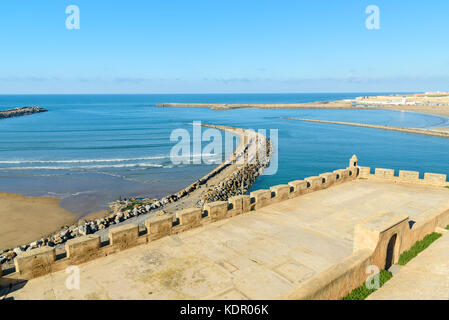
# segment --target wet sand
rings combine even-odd
[[[58,230],[63,226],[72,224],[78,220],[76,215],[60,207],[60,199],[45,197],[28,197],[17,194],[7,193],[0,192],[0,250],[12,248],[35,241]]]

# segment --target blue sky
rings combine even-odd
[[[422,1],[378,0],[287,0],[101,0],[0,0],[0,93],[217,93],[262,92],[325,92],[449,90],[449,0]],[[369,30],[365,27],[366,7],[372,4],[380,8],[380,30]],[[77,5],[80,10],[80,30],[68,30],[65,25],[67,15],[65,11],[68,5]]]

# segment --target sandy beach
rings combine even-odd
[[[77,219],[76,215],[60,207],[60,199],[45,197],[28,197],[16,194],[0,192],[0,250],[8,249],[37,240],[59,229],[60,227],[74,223]]]

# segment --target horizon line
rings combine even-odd
[[[435,90],[437,91],[321,91],[313,92],[315,91],[303,92],[222,92],[224,93],[217,92],[201,93],[203,92],[180,93],[114,93],[0,93],[0,96],[13,95],[241,95],[258,94],[262,95],[267,94],[343,94],[347,93],[348,94],[352,93],[356,94],[361,93],[384,93],[407,94],[421,94],[427,92],[449,92],[447,91]]]

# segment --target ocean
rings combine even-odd
[[[0,95],[0,109],[34,105],[47,108],[49,112],[22,117],[0,120],[0,191],[33,196],[49,196],[61,198],[61,206],[81,216],[106,208],[107,203],[119,198],[138,197],[158,198],[181,189],[213,169],[217,165],[189,163],[176,165],[169,159],[170,151],[176,143],[169,139],[174,129],[187,129],[191,134],[193,121],[211,124],[235,126],[254,129],[278,129],[278,142],[276,154],[278,171],[273,175],[265,175],[259,178],[252,189],[259,189],[346,167],[352,154],[357,154],[361,166],[414,170],[425,172],[449,173],[449,139],[365,128],[293,121],[281,118],[292,117],[421,128],[449,127],[449,118],[439,116],[387,110],[276,110],[244,109],[216,111],[205,108],[158,108],[155,104],[173,102],[214,103],[296,103],[350,99],[362,95],[377,95],[382,93],[324,93],[320,94],[238,94],[142,95]],[[209,142],[203,141],[203,147]]]

